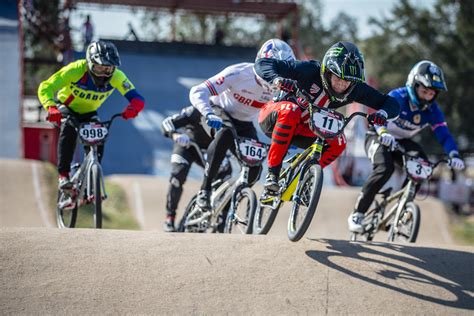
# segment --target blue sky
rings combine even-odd
[[[130,21],[140,37],[140,22],[138,16],[131,14],[128,10],[121,7],[115,7],[110,10],[105,11],[89,5],[79,5],[77,10],[71,15],[71,24],[74,29],[79,29],[83,21],[86,14],[90,14],[95,30],[96,37],[123,38],[128,32],[128,24]],[[324,7],[323,22],[327,25],[340,12],[344,12],[352,16],[357,18],[361,39],[371,35],[372,31],[371,27],[367,24],[370,17],[374,17],[389,16],[392,7],[399,0],[321,0]],[[427,7],[432,6],[435,0],[411,0],[410,3],[423,7]],[[80,35],[77,31],[74,35],[78,41]]]

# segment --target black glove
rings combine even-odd
[[[277,77],[279,78],[275,78],[273,82],[276,87],[281,90],[287,92],[292,92],[295,88],[297,84],[298,83],[294,80],[285,78]]]
[[[367,118],[368,122],[372,125],[375,125],[384,126],[386,123],[388,115],[387,114],[384,110],[379,110],[367,116]]]

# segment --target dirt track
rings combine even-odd
[[[125,186],[133,209],[146,231],[80,230],[66,230],[24,227],[52,225],[52,218],[41,214],[46,206],[38,206],[38,195],[41,191],[41,179],[36,179],[32,162],[0,161],[0,216],[0,282],[1,286],[0,307],[3,314],[268,314],[435,314],[440,315],[471,314],[474,309],[474,247],[454,246],[448,232],[441,232],[447,221],[440,203],[432,199],[420,202],[423,214],[419,243],[414,246],[379,243],[351,243],[347,241],[346,218],[359,190],[351,189],[326,190],[307,237],[296,243],[287,241],[285,229],[288,212],[282,209],[270,234],[266,236],[213,235],[197,234],[166,234],[161,231],[167,180],[150,177],[115,177],[116,181]],[[187,185],[181,206],[199,186],[194,182]]]

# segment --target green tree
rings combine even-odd
[[[446,115],[449,127],[457,135],[463,135],[472,141],[469,148],[473,149],[474,130],[471,126],[474,119],[474,113],[469,106],[474,97],[474,91],[472,87],[474,83],[474,61],[472,57],[474,53],[474,2],[466,0],[438,0],[434,7],[429,9],[418,8],[407,0],[402,0],[393,8],[391,17],[379,19],[372,19],[371,23],[377,26],[377,34],[366,40],[363,46],[363,50],[366,55],[368,74],[376,77],[382,89],[387,91],[405,84],[408,73],[413,65],[420,60],[427,59],[432,61],[439,65],[444,71],[449,91],[439,95],[438,102]],[[431,147],[432,151],[442,151],[432,143],[433,137],[431,136],[425,140],[435,147]]]

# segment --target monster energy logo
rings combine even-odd
[[[353,77],[356,73],[356,66],[352,65],[350,65],[349,68],[349,70],[352,76],[353,74]]]
[[[330,57],[336,57],[340,55],[342,53],[343,47],[336,47],[331,49],[327,52],[327,56]]]

